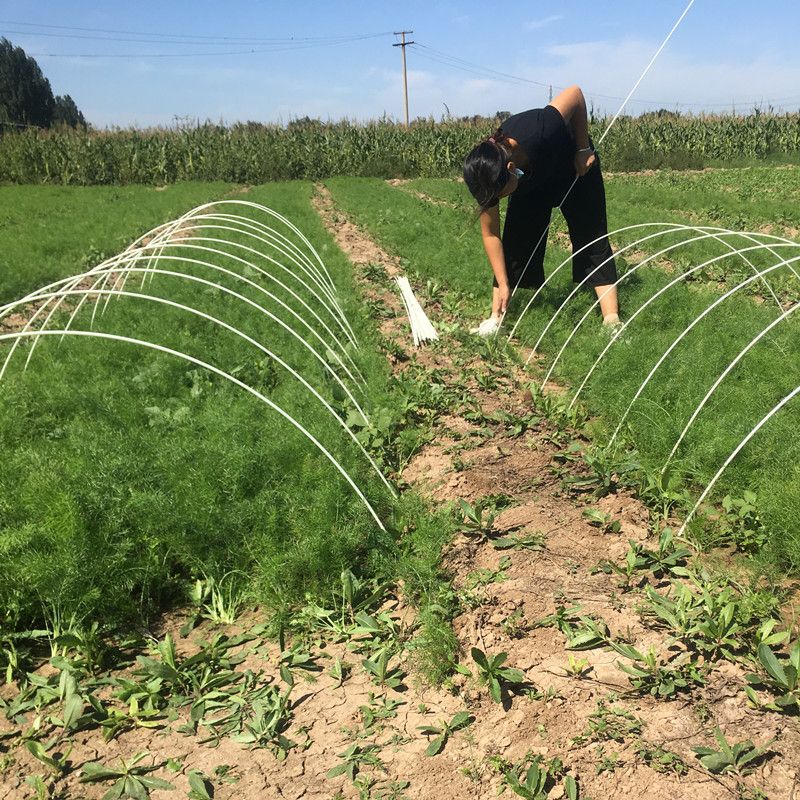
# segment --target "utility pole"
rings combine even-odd
[[[406,34],[413,34],[413,31],[401,31],[399,32],[394,32],[394,35],[401,35],[401,42],[393,44],[392,46],[398,46],[402,48],[403,75],[404,93],[405,125],[407,129],[409,126],[408,90],[407,83],[406,56],[405,49],[407,45],[414,44],[414,41],[409,41],[407,42],[405,38]]]

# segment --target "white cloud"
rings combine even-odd
[[[563,19],[563,15],[549,15],[549,16],[527,22],[523,27],[527,30],[537,30],[543,28],[551,23],[559,21]]]
[[[736,59],[709,59],[702,53],[686,55],[665,51],[659,57],[649,71],[632,98],[629,109],[635,113],[661,106],[686,110],[699,109],[703,103],[710,110],[729,110],[731,101],[737,101],[739,111],[747,111],[747,101],[795,97],[794,109],[800,99],[800,68],[787,66],[777,58],[762,56],[747,57],[746,53],[738,54]],[[594,41],[551,46],[542,51],[541,64],[530,63],[522,71],[524,76],[539,80],[547,69],[553,82],[562,85],[577,83],[583,87],[588,99],[594,99],[595,105],[613,112],[617,109],[646,67],[657,47],[657,43],[634,39],[625,39],[620,41]]]

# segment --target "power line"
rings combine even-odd
[[[389,36],[391,32],[385,32],[316,37],[263,39],[239,37],[195,37],[203,41],[189,39],[183,40],[179,35],[156,34],[160,39],[148,38],[142,39],[55,33],[40,31],[20,31],[6,29],[5,33],[72,39],[82,39],[114,43],[156,44],[161,45],[220,47],[252,44],[256,46],[246,49],[219,51],[152,53],[28,53],[35,57],[60,58],[173,58],[242,55],[281,52],[333,46]],[[106,33],[101,29],[77,29],[66,26],[41,26],[72,30],[83,30]],[[119,31],[124,34],[151,36],[147,34]],[[16,23],[33,27],[34,23]]]
[[[170,40],[147,38],[122,38],[81,34],[66,34],[35,31],[22,31],[6,29],[5,33],[33,36],[43,36],[55,38],[77,39],[116,43],[159,44],[168,44],[198,46],[230,46],[236,43],[229,41],[205,41],[201,42],[190,40]],[[243,41],[242,44],[273,45],[295,45],[299,47],[316,46],[344,43],[370,38],[380,37],[387,34],[367,34],[346,36],[321,38],[317,40],[304,39],[300,40],[287,39],[275,40],[261,40]]]
[[[133,59],[174,58],[220,56],[264,54],[320,48],[352,43],[356,39],[348,39],[316,44],[312,43],[299,43],[294,46],[287,46],[264,48],[252,48],[247,50],[227,51],[214,51],[183,53],[144,53],[140,52],[134,53],[28,53],[28,55],[39,58],[129,58]]]
[[[391,31],[363,34],[345,34],[337,36],[309,37],[297,37],[293,36],[268,38],[260,37],[246,37],[222,35],[209,36],[205,35],[161,33],[154,31],[135,31],[91,28],[0,20],[0,25],[6,25],[86,32],[91,33],[121,34],[128,36],[146,36],[160,41],[164,39],[179,40],[185,40],[192,43],[199,44],[196,40],[206,40],[255,44],[283,43],[292,42],[324,42],[334,40],[348,40],[392,35]],[[25,31],[30,34],[56,36],[58,34],[47,34],[42,31]],[[17,33],[23,32],[11,31]]]

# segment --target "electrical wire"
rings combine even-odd
[[[350,40],[392,35],[391,31],[380,32],[365,34],[344,34],[336,36],[310,37],[246,37],[219,35],[213,36],[190,34],[161,33],[154,31],[130,31],[114,29],[91,28],[0,20],[0,25],[42,28],[93,33],[119,34],[127,36],[143,36],[160,41],[164,39],[181,40],[196,44],[201,44],[197,40],[208,40],[212,42],[259,44],[298,42],[322,42],[345,39]],[[26,34],[56,36],[59,34],[49,34],[39,31],[25,31]],[[96,38],[94,37],[80,37],[84,38]]]

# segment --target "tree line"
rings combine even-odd
[[[87,128],[87,122],[70,95],[54,95],[49,82],[34,58],[27,56],[22,47],[15,47],[7,38],[0,38],[0,132],[11,127],[31,127],[49,128],[59,126],[68,126],[74,128]]]

